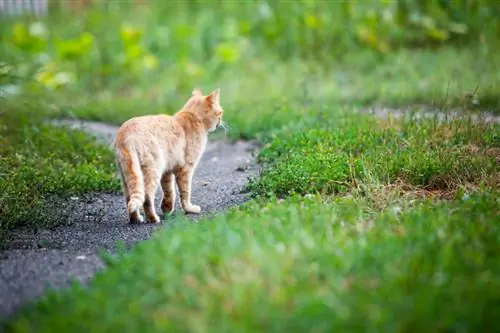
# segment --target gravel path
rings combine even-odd
[[[440,121],[447,121],[455,119],[469,119],[473,122],[480,123],[500,123],[500,115],[491,112],[485,111],[473,113],[469,111],[465,111],[458,108],[452,109],[445,112],[438,108],[427,105],[414,105],[404,108],[396,108],[386,107],[378,105],[368,108],[361,109],[360,112],[371,114],[380,118],[385,118],[389,117],[400,118],[411,114],[414,120],[425,119],[429,118],[432,119],[436,119]]]
[[[8,242],[6,251],[0,252],[0,319],[12,313],[21,305],[42,295],[47,287],[60,288],[69,286],[73,278],[85,283],[104,265],[98,256],[99,248],[113,250],[117,241],[123,241],[127,247],[141,240],[148,239],[155,230],[165,225],[129,225],[123,196],[119,193],[98,193],[79,197],[70,197],[72,210],[69,216],[68,225],[58,227],[53,230],[43,230],[36,233],[27,230],[15,232]],[[199,204],[206,214],[217,213],[231,206],[242,203],[248,198],[240,192],[250,176],[256,175],[258,168],[254,161],[255,144],[240,141],[233,145],[223,141],[210,141],[194,176],[193,193],[193,202]],[[105,124],[89,122],[85,123],[69,121],[62,125],[82,128],[110,144],[117,128]],[[176,214],[183,214],[177,200]]]

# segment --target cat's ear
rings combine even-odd
[[[220,88],[218,88],[207,96],[206,95],[206,100],[210,106],[211,105],[215,103],[218,104],[219,104],[220,100]]]
[[[192,91],[192,95],[184,105],[182,108],[183,109],[189,108],[190,107],[194,105],[195,102],[196,104],[197,99],[194,97],[199,97],[203,96],[201,90],[197,88],[196,88]]]

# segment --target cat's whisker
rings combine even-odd
[[[224,130],[225,135],[227,135],[231,128],[227,122],[221,121],[220,124],[220,128],[221,126]]]

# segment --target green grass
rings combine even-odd
[[[221,86],[222,104],[225,109],[225,119],[230,128],[227,134],[230,138],[254,138],[263,139],[281,128],[312,121],[319,117],[329,119],[336,116],[328,110],[350,106],[355,109],[376,104],[397,107],[421,103],[434,106],[442,111],[446,111],[453,107],[459,107],[469,114],[477,110],[486,110],[499,114],[500,62],[497,57],[493,58],[490,47],[478,48],[461,48],[443,47],[437,52],[422,50],[400,51],[380,59],[367,52],[363,52],[350,59],[327,66],[318,67],[301,61],[278,62],[272,58],[265,58],[249,62],[240,62],[226,67],[222,73],[217,75],[207,74],[200,79],[200,87],[207,92]],[[97,120],[118,124],[133,116],[147,114],[166,113],[171,114],[178,110],[190,95],[191,89],[186,82],[186,89],[179,91],[164,89],[164,83],[152,82],[153,91],[134,88],[135,94],[117,96],[109,91],[88,95],[78,92],[78,96],[66,92],[58,102],[60,112],[57,116]],[[187,77],[166,73],[164,81],[187,82]],[[473,99],[466,97],[475,92]],[[241,73],[253,73],[242,77]],[[263,91],[261,87],[273,87]]]
[[[60,223],[64,218],[61,214],[62,203],[57,201],[60,196],[65,197],[89,191],[103,191],[119,189],[113,153],[108,148],[101,145],[81,131],[58,128],[48,124],[43,117],[50,114],[49,108],[42,103],[18,102],[0,100],[1,105],[0,122],[0,211],[0,233],[19,226],[45,227]]]
[[[255,331],[290,332],[330,332],[334,330],[354,332],[378,331],[391,332],[434,332],[453,331],[480,332],[495,324],[498,311],[500,260],[498,241],[500,234],[498,224],[492,223],[499,202],[494,193],[471,196],[467,200],[440,204],[422,203],[401,213],[389,210],[380,214],[367,213],[361,203],[344,198],[326,202],[320,197],[304,198],[292,197],[282,202],[271,201],[266,204],[251,203],[209,221],[204,220],[197,224],[176,220],[171,227],[154,235],[152,239],[111,261],[111,267],[97,276],[88,289],[75,286],[69,292],[53,293],[33,307],[27,307],[7,324],[6,332],[35,332],[71,331],[78,332],[140,331],[157,332],[251,332]]]
[[[409,118],[402,121],[385,122],[373,117],[356,114],[354,110],[348,109],[343,113],[337,114],[326,111],[308,125],[288,128],[277,134],[260,153],[260,160],[266,165],[259,179],[251,184],[250,188],[257,194],[283,196],[294,194],[320,193],[327,195],[349,191],[361,184],[386,185],[400,183],[429,190],[439,190],[446,193],[471,184],[492,186],[492,175],[497,171],[500,154],[500,126],[496,124],[475,123],[466,119],[440,123],[434,119],[415,122]]]
[[[331,111],[331,121],[319,119],[277,132],[260,154],[265,167],[261,177],[252,185],[254,192],[268,195],[214,218],[193,224],[182,218],[168,221],[165,228],[151,239],[116,257],[104,256],[109,265],[86,289],[75,284],[68,292],[54,293],[26,308],[6,322],[6,332],[84,331],[201,331],[218,332],[263,330],[277,332],[330,331],[334,328],[346,331],[382,330],[386,332],[439,332],[448,330],[481,331],[494,323],[499,295],[500,254],[497,246],[500,230],[495,222],[498,204],[498,167],[499,130],[496,125],[475,126],[465,120],[449,123],[396,121],[387,123],[372,118]],[[454,191],[448,200],[433,200],[417,193],[427,188],[437,176],[440,180],[437,190]],[[341,195],[331,196],[340,182]]]
[[[396,107],[419,103],[433,105],[444,110],[458,106],[471,110],[484,109],[497,113],[500,109],[498,98],[500,90],[500,61],[493,55],[491,47],[461,49],[445,47],[438,52],[419,50],[403,51],[388,55],[381,59],[368,52],[363,52],[350,59],[320,67],[299,61],[279,62],[272,58],[257,59],[250,62],[243,61],[227,66],[221,74],[206,73],[197,84],[205,91],[210,91],[216,86],[221,88],[226,119],[233,129],[232,136],[254,136],[297,121],[314,113],[317,108],[309,107],[328,105],[332,108],[340,104],[358,106],[378,104]],[[117,96],[107,91],[90,96],[66,94],[62,102],[64,114],[73,115],[90,120],[101,120],[118,124],[136,114],[172,113],[178,110],[189,96],[192,88],[185,76],[167,73],[162,80],[185,83],[185,89],[178,91],[168,88],[164,82],[154,82],[148,90],[141,91],[140,87],[135,88],[135,93]],[[466,96],[475,92],[474,104]],[[240,73],[253,73],[243,78]],[[272,88],[262,92],[262,86]],[[68,98],[71,102],[65,103]]]

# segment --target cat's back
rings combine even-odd
[[[146,115],[144,116],[139,116],[131,118],[124,122],[118,129],[115,140],[116,145],[121,145],[127,142],[141,140],[139,141],[148,140],[164,135],[168,135],[168,133],[176,133],[178,130],[173,117],[169,115]]]

